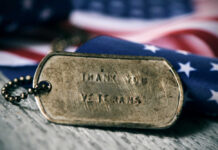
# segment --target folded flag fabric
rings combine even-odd
[[[184,87],[186,108],[188,104],[192,104],[190,109],[212,116],[218,116],[218,59],[214,58],[205,57],[196,55],[183,51],[175,51],[148,44],[140,44],[106,36],[101,36],[91,40],[84,44],[82,46],[75,50],[75,52],[86,53],[107,54],[124,55],[147,56],[152,56],[163,57],[169,61],[173,66],[178,73],[182,81]],[[35,49],[45,49],[49,50],[48,45],[43,47],[32,47],[34,53],[39,55],[29,57],[28,61],[24,62],[22,56],[25,57],[25,53],[19,53],[19,55],[15,53],[8,55],[0,55],[0,71],[9,78],[12,79],[21,75],[25,75],[29,74],[34,75],[35,70],[37,66],[38,61],[37,60],[40,53],[40,51]],[[14,66],[9,64],[4,64],[4,60],[8,59],[12,61],[9,62],[15,61],[19,62],[17,64],[21,63],[19,67],[18,65]],[[13,55],[14,60],[10,57]]]

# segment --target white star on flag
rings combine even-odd
[[[210,90],[212,95],[209,100],[213,100],[216,101],[217,105],[218,103],[218,91]]]
[[[157,50],[158,52],[159,48],[158,47],[151,45],[144,45],[144,49],[147,50],[152,51],[150,52],[156,53]]]
[[[178,72],[184,72],[187,76],[188,78],[191,71],[195,71],[196,69],[190,66],[190,62],[188,62],[185,64],[179,63],[180,69],[179,68]]]
[[[211,63],[212,67],[210,71],[218,71],[218,64],[214,63]]]
[[[51,18],[52,10],[49,8],[45,8],[47,9],[43,9],[40,13],[40,16],[39,17],[43,20],[45,20],[49,18],[50,16]]]
[[[23,0],[23,1],[22,5],[24,9],[28,10],[32,8],[33,2],[32,0]]]

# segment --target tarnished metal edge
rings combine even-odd
[[[53,56],[67,56],[84,57],[112,59],[118,59],[139,60],[157,60],[162,61],[167,64],[170,68],[177,82],[180,93],[179,98],[179,102],[177,107],[177,111],[173,119],[169,121],[167,125],[161,126],[157,126],[141,123],[140,123],[132,122],[134,123],[117,122],[113,124],[113,127],[137,128],[146,129],[164,129],[168,128],[173,125],[179,116],[180,115],[183,104],[184,94],[183,90],[182,83],[179,76],[175,70],[174,70],[172,65],[164,58],[160,57],[146,56],[137,56],[117,55],[96,54],[85,53],[81,53],[61,52],[51,52],[45,57],[43,59],[38,66],[35,73],[33,81],[33,87],[37,84],[43,67],[46,62]],[[86,126],[111,127],[112,124],[106,125],[108,124],[97,124],[89,123],[89,121],[74,120],[72,123],[68,123],[70,122],[65,120],[54,119],[48,115],[42,104],[40,97],[36,95],[35,97],[38,108],[39,106],[40,111],[46,119],[52,122],[60,124],[77,125],[82,126]],[[107,121],[103,121],[101,122],[107,123]]]

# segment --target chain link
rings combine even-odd
[[[41,94],[45,92],[49,92],[50,91],[52,87],[50,83],[47,81],[41,81],[33,88],[29,88],[28,87],[27,92],[23,92],[19,95],[13,95],[13,92],[20,86],[24,87],[23,86],[25,85],[32,84],[33,79],[32,78],[30,75],[28,75],[24,77],[22,76],[19,78],[15,78],[7,83],[2,87],[1,92],[2,96],[7,100],[13,103],[19,103],[22,99],[26,99],[28,95],[28,94],[32,94],[36,95]]]

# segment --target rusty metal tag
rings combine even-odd
[[[52,86],[51,92],[35,96],[38,105],[43,115],[49,120],[56,123],[89,126],[116,127],[141,128],[166,128],[173,124],[177,118],[181,110],[183,102],[183,89],[179,77],[170,64],[164,58],[137,56],[105,55],[86,54],[62,52],[53,52],[44,58],[38,67],[34,79],[34,86],[41,81],[45,80],[50,82]]]

